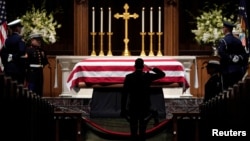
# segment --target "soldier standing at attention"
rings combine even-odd
[[[229,22],[224,21],[223,24],[223,31],[224,35],[225,35],[223,39],[221,39],[218,49],[218,51],[220,58],[221,72],[223,80],[223,86],[224,90],[228,89],[228,87],[232,87],[235,84],[242,79],[246,72],[246,68],[248,61],[248,55],[245,49],[242,44],[241,40],[233,35],[232,32],[234,26],[235,28],[235,25]]]
[[[21,22],[20,18],[9,23],[8,24],[9,29],[8,36],[5,42],[5,46],[2,48],[1,53],[1,57],[4,67],[4,72],[6,75],[11,77],[12,79],[17,81],[19,85],[20,84],[24,84],[25,80],[26,69],[25,65],[26,59],[26,44],[21,35],[20,35],[23,25],[22,27]]]
[[[48,63],[47,57],[45,52],[43,49],[43,40],[41,34],[31,34],[29,37],[29,41],[27,49],[27,53],[28,57],[27,59],[28,65],[28,89],[34,92],[38,95],[42,97],[43,95],[43,85],[44,81],[43,74],[43,69]]]
[[[217,95],[219,95],[219,93],[223,91],[222,88],[222,82],[221,77],[219,71],[220,73],[220,65],[219,61],[215,60],[210,60],[207,64],[206,66],[207,74],[211,76],[210,77],[206,83],[205,86],[204,102],[205,102],[211,99]]]

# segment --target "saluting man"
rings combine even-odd
[[[36,34],[30,34],[28,44],[27,51],[28,59],[27,57],[28,67],[28,89],[34,92],[38,95],[42,97],[43,95],[43,85],[44,81],[43,74],[43,68],[48,64],[48,60],[45,52],[42,47],[43,47],[43,40],[41,34],[34,33]]]
[[[146,119],[151,111],[150,91],[150,87],[153,81],[160,79],[164,77],[165,77],[165,72],[164,72],[160,69],[156,67],[150,67],[144,64],[144,60],[141,58],[136,58],[134,66],[135,70],[131,73],[126,75],[125,79],[123,85],[124,83],[121,99],[121,111],[120,115],[125,118],[130,117],[129,122],[130,126],[131,140],[134,141],[146,141],[146,130],[148,122]],[[145,67],[152,71],[153,72],[144,72],[144,67]]]

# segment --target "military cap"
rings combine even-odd
[[[232,28],[236,26],[232,23],[227,21],[223,21],[223,26],[229,28],[233,29]]]
[[[208,61],[208,62],[206,67],[209,68],[207,67],[212,68],[219,68],[220,64],[220,62],[216,60],[212,60]]]
[[[9,23],[7,25],[12,28],[13,27],[17,27],[18,26],[22,27],[21,22],[21,20],[19,19],[15,19],[17,20],[12,21]]]
[[[42,35],[39,33],[32,33],[29,35],[29,39],[40,38],[42,38]]]

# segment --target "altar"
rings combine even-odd
[[[164,98],[172,98],[189,97],[193,97],[189,89],[189,85],[196,85],[198,84],[197,80],[195,83],[197,84],[190,84],[190,71],[191,65],[195,63],[196,57],[194,56],[159,56],[155,57],[143,56],[102,56],[104,57],[96,56],[57,56],[56,58],[58,63],[61,65],[62,77],[62,92],[60,96],[64,97],[87,98],[92,98],[93,88],[98,87],[103,87],[103,83],[106,86],[116,86],[121,87],[122,82],[125,75],[133,70],[134,60],[140,57],[144,59],[147,65],[163,67],[167,77],[157,83],[158,86],[162,86]],[[82,67],[81,63],[85,65],[87,64],[92,67],[87,67],[87,69],[92,69],[97,70],[106,69],[105,67],[101,67],[111,63],[110,62],[115,61],[107,68],[111,69],[111,73],[104,72],[98,73],[91,71],[84,71],[80,73],[75,73],[75,71],[86,67]],[[92,83],[97,80],[100,82],[99,80],[103,81],[101,85],[97,83],[96,85]],[[82,76],[87,74],[91,76],[91,75],[96,74],[92,78]],[[76,86],[82,82],[86,85],[79,87],[74,87]],[[112,75],[107,77],[102,77],[101,74],[107,74]],[[114,70],[119,65],[119,71]],[[101,79],[96,79],[96,76],[101,76]],[[176,83],[184,85],[168,85],[171,84],[176,84]],[[121,68],[127,71],[121,70],[120,66],[124,66]],[[197,79],[197,75],[194,76],[196,81]],[[112,72],[116,71],[116,73]],[[112,83],[112,85],[108,84]],[[97,67],[98,69],[94,68]]]

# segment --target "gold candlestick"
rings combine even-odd
[[[158,36],[158,49],[157,56],[162,56],[161,47],[161,35],[163,35],[163,32],[158,32],[156,33]]]
[[[141,51],[140,56],[146,56],[145,49],[144,39],[145,39],[146,32],[140,32],[140,34],[142,37],[142,47]]]
[[[92,32],[90,33],[92,36],[92,49],[91,56],[96,56],[95,47],[95,38],[96,32]]]
[[[107,32],[108,38],[108,51],[107,56],[114,56],[112,55],[111,46],[111,36],[114,34],[111,32]]]
[[[99,56],[104,56],[103,47],[103,37],[105,33],[103,32],[99,32],[100,38],[100,49]]]
[[[150,49],[148,57],[149,56],[154,56],[153,47],[153,38],[154,32],[149,32],[148,34],[150,37]]]

